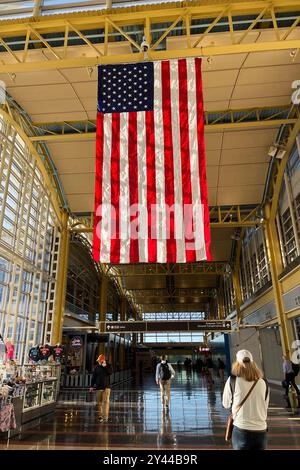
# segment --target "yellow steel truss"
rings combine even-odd
[[[0,71],[10,73],[63,68],[78,67],[109,63],[135,62],[146,59],[155,60],[200,56],[205,57],[219,55],[300,48],[300,40],[292,34],[300,22],[300,0],[244,1],[233,1],[227,2],[223,0],[214,3],[205,1],[185,2],[156,6],[145,6],[130,8],[103,10],[99,12],[60,15],[48,17],[36,17],[32,20],[4,21],[0,23],[0,44],[2,48]],[[110,54],[109,45],[117,36],[124,43],[124,39],[131,47],[131,53]],[[178,49],[166,50],[165,39],[177,33],[184,41],[182,48]],[[267,38],[253,43],[252,32],[263,26],[274,33]],[[215,37],[215,31],[228,32],[228,41],[224,44],[207,40],[208,36]],[[74,54],[74,45],[87,45],[87,52],[83,55]],[[44,55],[31,56],[31,49],[37,46],[49,54],[48,58]],[[150,44],[146,53],[141,45],[143,35]],[[290,22],[286,23],[285,13],[290,13]],[[240,27],[241,18],[246,26]],[[17,38],[18,48],[14,47]]]
[[[165,303],[159,304],[153,303],[155,304],[144,304],[142,309],[143,313],[176,312],[203,312],[208,310],[208,303],[196,303],[198,302],[190,303],[178,303],[172,304],[169,302]]]
[[[230,206],[210,206],[209,210],[210,216],[210,224],[211,228],[220,228],[224,227],[228,228],[230,227],[234,228],[241,227],[256,227],[264,222],[260,215],[260,206],[248,206],[232,205]],[[89,216],[76,216],[76,220],[70,227],[71,232],[80,233],[93,233],[93,213]]]
[[[208,111],[204,112],[205,132],[215,132],[221,130],[228,130],[259,127],[259,128],[279,126],[288,124],[291,125],[297,121],[297,109],[291,110],[291,105],[283,105],[285,106],[240,109],[216,111],[212,112]],[[83,121],[69,121],[41,123],[32,123],[37,135],[30,137],[31,142],[48,141],[72,141],[92,139],[96,137],[96,120],[87,120]]]
[[[225,273],[228,264],[224,262],[194,262],[196,263],[178,264],[169,264],[171,263],[163,264],[124,264],[116,266],[112,265],[108,266],[108,273],[114,270],[112,277],[117,277],[121,275],[121,277],[132,277],[145,275],[150,276],[196,275],[220,275]]]

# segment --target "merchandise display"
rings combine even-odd
[[[0,364],[4,362],[4,358],[6,353],[6,346],[2,337],[0,333]]]
[[[56,363],[61,363],[62,359],[64,355],[64,346],[59,343],[56,344],[56,345],[52,347],[53,356],[54,358]]]
[[[35,346],[30,349],[28,355],[30,363],[45,363],[53,361],[60,365],[64,356],[65,350],[64,346],[58,343],[54,346],[47,344],[40,344]]]
[[[0,364],[0,432],[7,432],[16,428],[16,423],[14,405],[14,400],[17,399],[21,400],[20,405],[19,421],[21,430],[23,424],[41,417],[45,414],[54,410],[56,400],[58,392],[60,373],[60,364],[45,362],[47,363],[29,364],[22,366],[17,366],[13,360],[8,360],[4,363]],[[14,432],[20,432],[18,429]]]
[[[20,433],[24,424],[35,422],[54,410],[59,388],[61,368],[60,364],[64,354],[64,347],[57,343],[54,347],[47,344],[40,344],[31,348],[28,353],[28,358],[29,364],[19,365],[14,361],[15,348],[10,340],[6,340],[6,342],[0,334],[0,432],[13,432],[15,435]]]
[[[14,358],[14,345],[8,340],[5,345],[6,347],[6,351],[4,357],[4,361],[6,362],[8,360],[13,360]]]
[[[25,385],[23,407],[24,412],[29,409],[35,408],[47,404],[55,402],[58,390],[60,370],[60,366],[55,364],[39,364],[35,365],[31,364],[23,366],[22,369],[23,376],[25,380]]]

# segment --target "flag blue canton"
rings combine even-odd
[[[154,70],[152,61],[143,63],[112,65],[100,65],[98,68],[98,111],[105,113],[116,113],[146,111],[153,111],[154,95]]]

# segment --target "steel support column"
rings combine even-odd
[[[241,309],[242,301],[241,288],[240,283],[239,274],[238,270],[234,269],[232,273],[233,289],[234,289],[235,297],[236,310],[237,318],[237,322],[240,323],[242,319]]]
[[[34,18],[38,17],[40,15],[41,11],[42,0],[34,0],[33,15]]]
[[[235,297],[235,302],[237,317],[237,321],[239,324],[242,320],[241,306],[243,302],[242,297],[242,292],[239,274],[240,270],[240,262],[241,258],[242,242],[244,233],[243,229],[240,235],[240,239],[237,242],[234,266],[232,276],[233,286]]]
[[[100,331],[102,333],[104,333],[104,327],[102,322],[106,321],[107,308],[108,294],[108,280],[107,276],[103,274],[101,280],[100,292],[99,307],[99,311]],[[100,343],[99,346],[99,354],[104,354],[105,352],[105,343]]]
[[[67,212],[64,212],[62,216],[62,220],[61,237],[59,255],[59,267],[57,279],[57,285],[55,303],[55,315],[53,329],[52,342],[55,344],[61,342],[62,335],[62,331],[64,316],[64,312],[66,291],[67,279],[68,259],[70,236],[68,229],[68,219],[69,217]]]
[[[276,224],[274,219],[270,217],[271,212],[270,203],[265,206],[267,221],[265,227],[266,239],[269,256],[271,276],[274,294],[278,323],[280,327],[280,332],[283,354],[290,356],[290,347],[291,343],[289,339],[287,320],[284,309],[282,287],[278,278],[279,274],[282,270],[282,265],[279,242],[277,235]]]
[[[120,334],[121,338],[123,338],[123,342],[121,342],[120,347],[120,356],[119,360],[120,364],[120,369],[123,370],[125,369],[125,334]],[[120,321],[125,321],[127,320],[126,309],[127,304],[126,297],[122,296],[120,300]]]
[[[218,294],[217,298],[218,300],[218,313],[219,319],[225,319],[225,315],[224,300],[224,296],[223,287]]]

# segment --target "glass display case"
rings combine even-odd
[[[23,410],[25,411],[28,409],[32,409],[32,408],[40,406],[41,385],[41,383],[26,383],[25,388],[24,398],[23,405]]]
[[[42,384],[41,401],[41,405],[43,405],[47,403],[51,403],[56,401],[56,400],[56,399],[57,379],[53,380],[45,381]]]
[[[24,412],[29,410],[56,402],[58,392],[60,373],[60,365],[56,364],[30,364],[22,366],[22,376],[26,379],[23,407]]]
[[[22,366],[18,366],[14,363],[9,363],[0,365],[0,386],[5,385],[10,391],[9,397],[12,401],[17,427],[12,431],[14,435],[21,434],[23,430],[39,424],[44,416],[55,411],[56,402],[59,389],[61,368],[59,364],[51,363],[29,364]]]

